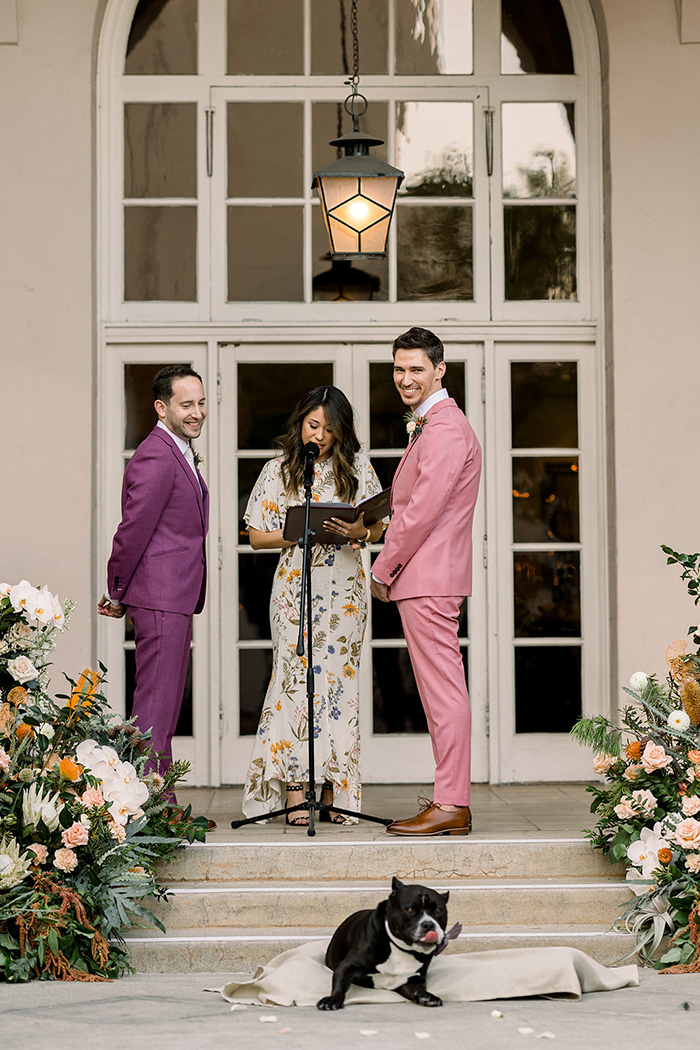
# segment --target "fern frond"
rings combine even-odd
[[[597,752],[602,752],[619,757],[621,753],[621,730],[608,719],[603,716],[598,715],[591,718],[581,717],[571,730],[571,736],[582,746],[590,748]]]

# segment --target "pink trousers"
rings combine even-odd
[[[436,766],[433,802],[447,805],[466,806],[471,804],[471,710],[458,638],[458,619],[462,598],[449,596],[405,598],[396,602],[401,618],[408,649],[421,700],[428,724]]]

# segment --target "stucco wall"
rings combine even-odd
[[[610,204],[612,255],[612,316],[614,391],[613,419],[616,477],[617,563],[614,567],[618,598],[618,670],[622,680],[639,667],[665,673],[664,650],[667,643],[684,635],[697,616],[674,567],[666,567],[661,542],[684,551],[699,550],[698,513],[700,509],[695,463],[699,434],[694,367],[698,352],[698,244],[700,240],[700,213],[697,203],[700,141],[696,128],[700,106],[700,45],[681,45],[675,4],[670,0],[603,0],[610,50],[609,76],[612,189]]]
[[[0,206],[2,241],[0,252],[0,416],[3,422],[0,513],[0,577],[13,584],[23,577],[77,600],[71,627],[56,653],[55,668],[76,673],[91,659],[93,471],[93,36],[98,0],[20,0],[18,45],[0,46]]]

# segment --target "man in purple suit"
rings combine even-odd
[[[136,673],[133,714],[141,731],[152,730],[152,747],[163,754],[166,768],[172,761],[171,744],[181,707],[189,659],[193,614],[203,610],[206,586],[206,562],[205,543],[208,527],[209,492],[196,466],[191,440],[199,437],[208,411],[201,377],[189,366],[176,365],[161,369],[153,380],[154,405],[159,421],[135,451],[125,471],[121,498],[122,520],[116,532],[107,571],[108,586],[98,604],[98,614],[121,619],[127,610],[134,625]]]

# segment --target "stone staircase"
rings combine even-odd
[[[127,936],[132,962],[138,972],[250,972],[285,950],[313,939],[326,939],[348,914],[362,908],[371,908],[388,895],[392,875],[450,891],[449,919],[463,923],[463,932],[448,950],[472,952],[517,947],[565,945],[577,947],[604,964],[616,963],[632,949],[631,937],[610,930],[631,895],[622,866],[614,868],[582,838],[479,839],[473,836],[466,838],[351,840],[330,834],[316,839],[280,835],[276,841],[240,840],[191,846],[181,852],[164,871],[164,880],[172,895],[153,909],[167,928],[166,936],[157,930],[131,930]]]

